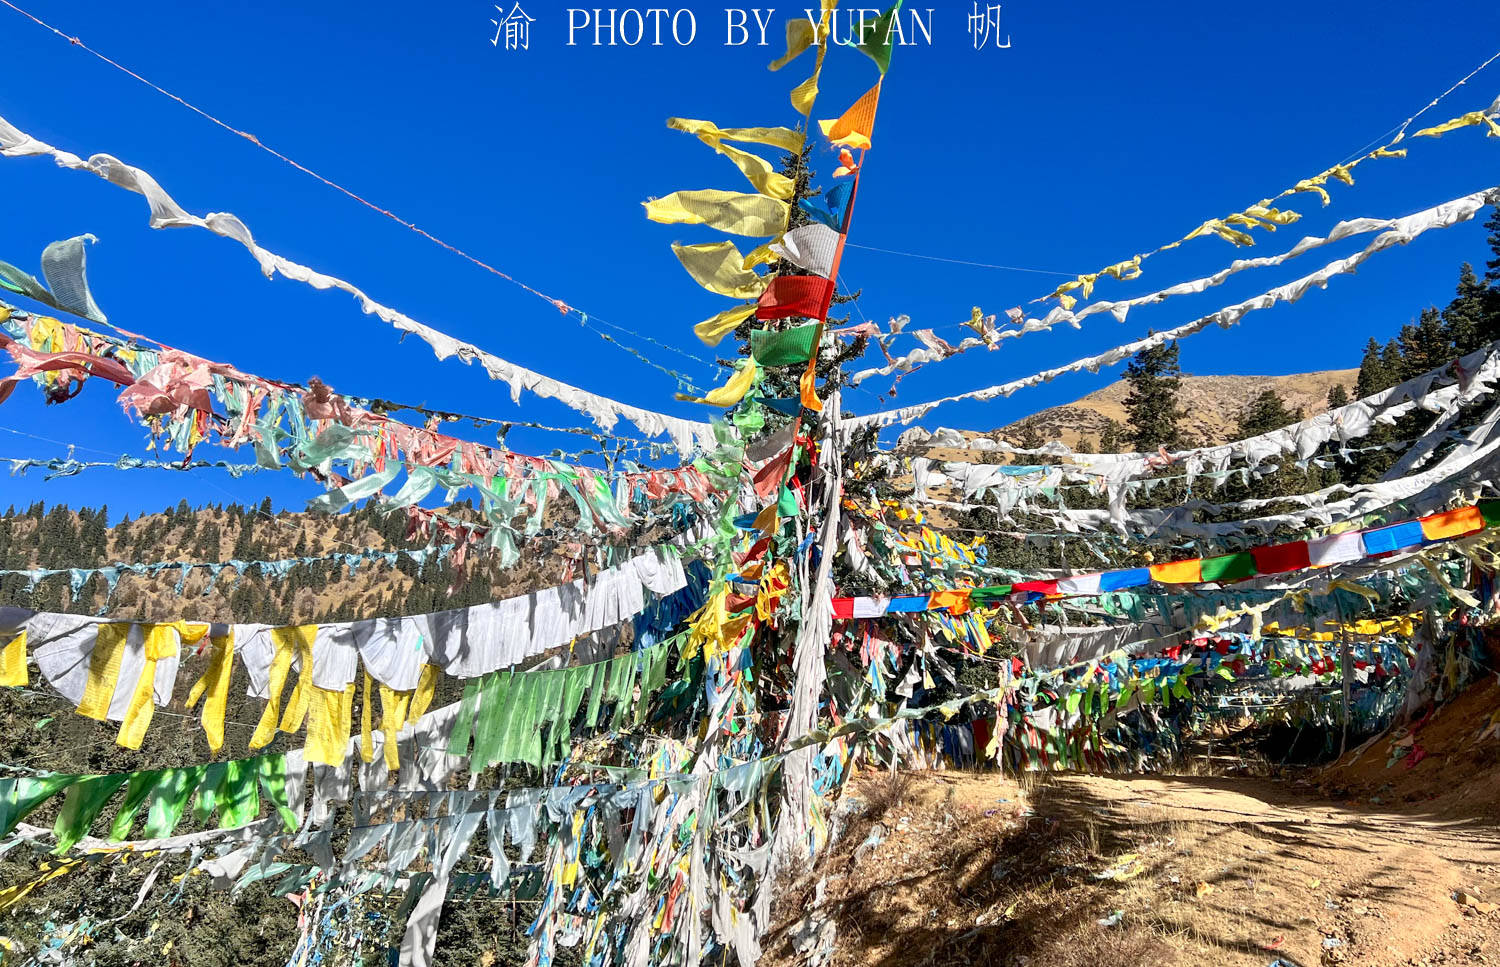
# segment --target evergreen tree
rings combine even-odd
[[[1329,409],[1335,409],[1346,405],[1350,402],[1348,393],[1345,387],[1341,384],[1335,384],[1329,391],[1327,397],[1327,404]]]
[[[1404,381],[1405,362],[1401,342],[1395,338],[1391,338],[1381,350],[1381,360],[1386,380],[1376,391],[1383,390]]]
[[[1493,340],[1498,334],[1489,329],[1487,315],[1488,287],[1477,278],[1470,264],[1466,261],[1461,267],[1455,297],[1442,312],[1442,318],[1448,340],[1452,343],[1452,356],[1461,356]]]
[[[1287,408],[1285,400],[1275,389],[1266,389],[1261,392],[1247,407],[1240,417],[1238,435],[1243,438],[1259,435],[1300,421],[1304,417],[1300,409],[1293,411]]]
[[[1494,290],[1500,284],[1500,206],[1491,211],[1490,216],[1483,225],[1488,231],[1487,243],[1494,257],[1486,261],[1486,272],[1483,280]]]
[[[1107,419],[1099,438],[1099,453],[1116,453],[1121,452],[1121,447],[1124,436],[1124,428],[1119,422],[1112,419]]]
[[[1018,439],[1018,446],[1024,449],[1038,449],[1045,445],[1046,441],[1037,426],[1031,422],[1026,422],[1022,427]]]
[[[1130,428],[1129,439],[1137,451],[1153,451],[1163,446],[1171,448],[1179,444],[1181,437],[1178,421],[1186,414],[1177,406],[1182,374],[1179,363],[1179,346],[1173,342],[1145,349],[1138,353],[1127,367],[1124,378],[1131,388],[1125,402]]]

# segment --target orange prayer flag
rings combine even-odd
[[[1179,584],[1198,583],[1202,582],[1201,569],[1202,559],[1195,558],[1187,560],[1162,564],[1154,564],[1150,566],[1150,573],[1153,580],[1167,584]]]
[[[1469,506],[1420,518],[1424,538],[1428,540],[1437,540],[1461,536],[1479,531],[1484,529],[1484,521],[1477,506]]]
[[[819,124],[824,134],[832,144],[849,146],[867,150],[871,145],[871,138],[878,104],[881,84],[878,83],[867,92],[837,120],[820,120]]]

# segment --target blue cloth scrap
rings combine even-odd
[[[891,598],[887,607],[887,613],[906,613],[923,612],[927,610],[929,599],[925,594],[920,596],[904,596]]]
[[[852,189],[852,182],[841,182],[818,198],[804,199],[798,205],[810,216],[836,232],[842,232],[844,228],[845,212],[849,202]]]
[[[801,403],[800,398],[772,398],[761,396],[754,397],[756,402],[784,415],[797,416],[801,411]]]
[[[1425,541],[1420,521],[1410,521],[1398,524],[1366,531],[1362,535],[1366,553],[1372,555],[1388,553],[1403,549],[1422,545]]]
[[[1151,581],[1149,568],[1137,568],[1133,569],[1102,572],[1100,578],[1100,591],[1113,591],[1148,585]]]

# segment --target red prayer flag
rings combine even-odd
[[[833,281],[815,276],[781,276],[772,280],[759,298],[755,316],[760,320],[772,320],[797,316],[820,320],[825,319],[828,305],[833,293]]]
[[[1311,566],[1307,541],[1297,541],[1276,545],[1252,547],[1250,551],[1254,559],[1256,570],[1258,574],[1272,574],[1305,569]]]
[[[852,619],[853,613],[854,598],[850,597],[848,598],[836,598],[832,599],[833,609],[833,615],[835,619]]]

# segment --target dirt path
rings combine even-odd
[[[1500,899],[1500,829],[1491,810],[1454,818],[1414,804],[1381,808],[1332,803],[1286,785],[1255,779],[1059,776],[1024,788],[995,776],[948,773],[913,777],[904,788],[886,778],[866,780],[859,792],[868,807],[822,864],[790,893],[768,963],[823,962],[864,967],[964,964],[1101,967],[1147,964],[1271,965],[1356,964],[1366,965],[1500,964],[1500,914],[1487,902]],[[836,940],[809,940],[808,925],[823,916],[836,923]]]

